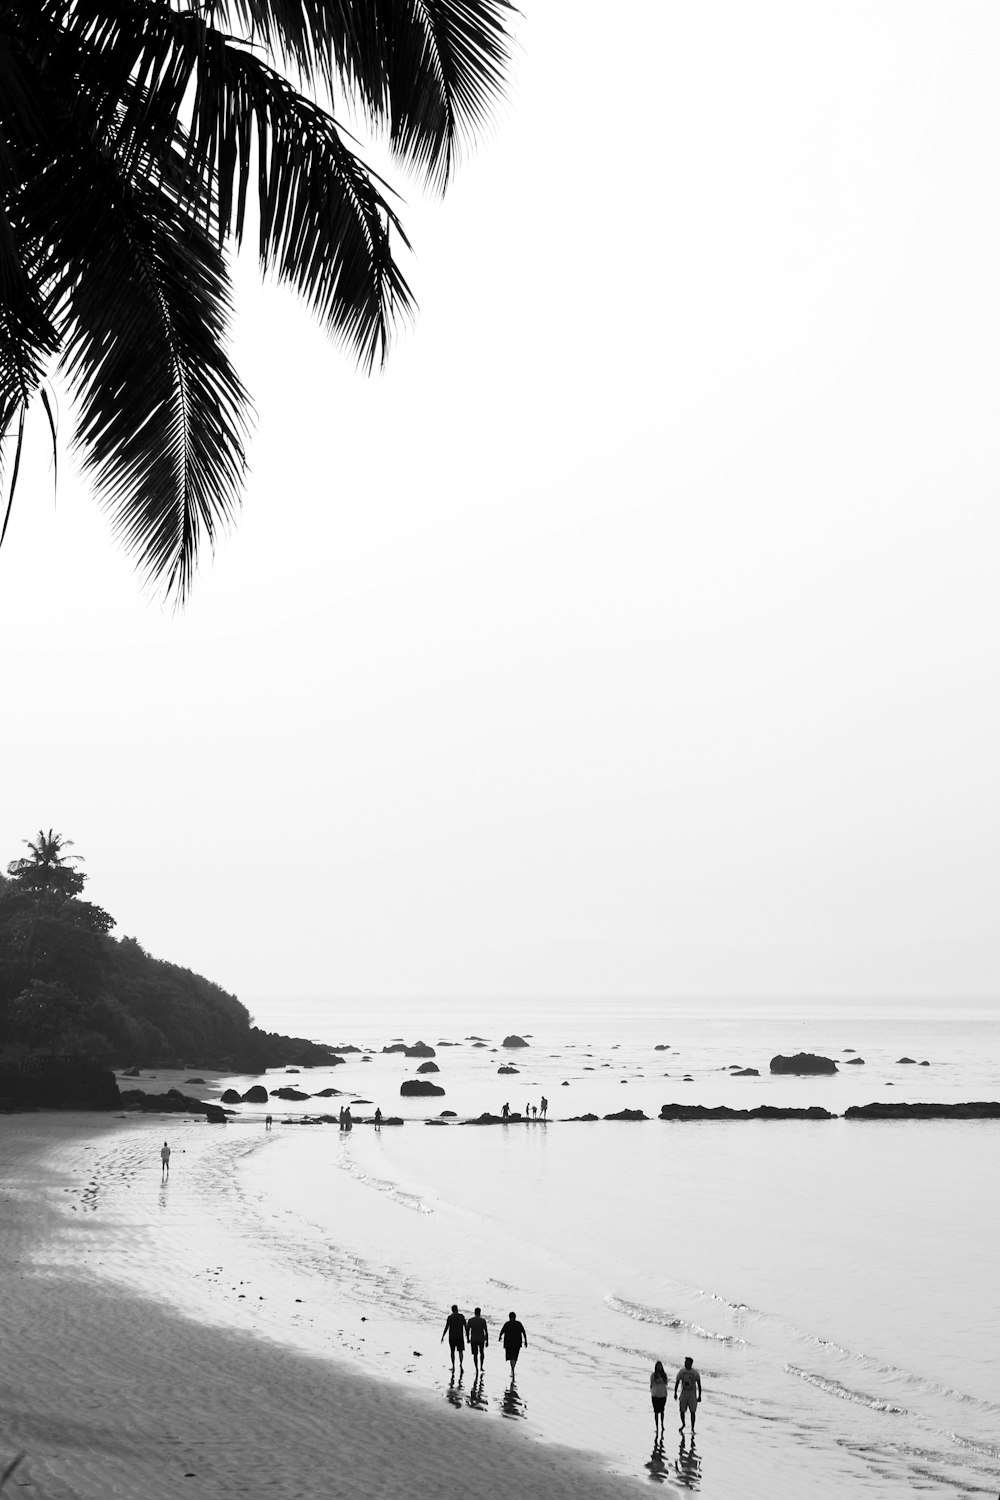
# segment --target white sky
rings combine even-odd
[[[240,267],[236,360],[259,411],[245,511],[179,617],[146,599],[69,458],[66,420],[56,508],[42,420],[36,422],[0,570],[4,707],[0,860],[43,825],[74,839],[91,877],[87,892],[156,955],[190,965],[238,992],[264,1024],[281,1026],[283,1000],[377,996],[996,994],[1000,989],[998,732],[1000,308],[1000,9],[967,0],[844,3],[636,0],[618,7],[525,2],[511,105],[443,203],[396,175],[418,256],[410,269],[422,312],[379,378],[361,378],[288,295],[258,289],[253,263]]]

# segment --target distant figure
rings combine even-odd
[[[272,1128],[272,1116],[268,1114],[265,1120],[265,1127],[266,1131],[270,1131]]]
[[[685,1413],[690,1413],[690,1423],[692,1435],[695,1429],[696,1412],[698,1404],[702,1398],[702,1389],[700,1375],[693,1365],[693,1357],[685,1357],[684,1368],[677,1372],[674,1389],[674,1396],[677,1400],[679,1391],[680,1432],[684,1432]]]
[[[343,1128],[345,1132],[350,1132],[353,1127],[353,1120],[349,1106],[344,1108],[343,1117]]]
[[[339,1128],[342,1133],[345,1128],[345,1107],[341,1105],[339,1112]]]
[[[165,1140],[160,1152],[161,1160],[161,1178],[169,1176],[169,1168],[171,1149]]]
[[[528,1343],[524,1327],[517,1319],[515,1311],[511,1311],[508,1320],[500,1330],[500,1339],[504,1346],[506,1360],[510,1363],[512,1383],[516,1365],[522,1345],[526,1348]]]
[[[506,1122],[508,1120],[510,1113],[510,1104],[505,1102],[501,1110],[501,1119]]]
[[[664,1435],[664,1416],[666,1400],[669,1394],[669,1385],[668,1378],[661,1360],[656,1360],[653,1371],[650,1377],[650,1392],[654,1418],[654,1436],[662,1442]]]
[[[527,1103],[525,1111],[525,1117],[526,1121],[531,1119],[531,1108],[530,1103]]]
[[[543,1121],[547,1115],[548,1101],[546,1097],[542,1096],[540,1103],[540,1110]]]
[[[481,1308],[477,1306],[474,1310],[474,1316],[467,1321],[468,1336],[477,1377],[482,1374],[485,1358],[485,1349],[489,1341],[487,1320],[481,1315]]]
[[[539,1111],[537,1105],[532,1105],[532,1118],[537,1119]]]
[[[457,1304],[453,1304],[451,1312],[446,1319],[441,1338],[442,1343],[446,1334],[448,1335],[450,1348],[452,1376],[454,1376],[455,1357],[457,1352],[459,1360],[459,1376],[463,1374],[464,1360],[465,1334],[467,1326],[465,1317],[459,1312]]]
[[[382,1119],[382,1113],[380,1107],[376,1107],[374,1118],[374,1123],[376,1132],[380,1132]]]

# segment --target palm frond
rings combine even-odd
[[[23,195],[25,219],[59,226],[49,246],[53,314],[63,333],[63,363],[79,402],[80,417],[75,440],[127,550],[137,556],[149,580],[164,579],[167,594],[187,595],[201,541],[211,541],[236,509],[243,476],[248,397],[225,353],[230,305],[228,276],[221,251],[204,227],[196,222],[164,181],[124,183],[107,157],[68,135],[46,170],[33,177]],[[176,176],[185,176],[183,160],[177,159]]]

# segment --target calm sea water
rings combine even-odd
[[[442,1396],[464,1420],[513,1419],[543,1436],[592,1450],[610,1467],[717,1496],[970,1494],[996,1495],[1000,1487],[1000,1309],[997,1296],[995,1183],[1000,1122],[563,1123],[567,1115],[639,1107],[654,1116],[663,1102],[823,1104],[835,1111],[872,1099],[1000,1099],[1000,1015],[995,1008],[832,1006],[805,1019],[791,1007],[618,1007],[549,1006],[503,1013],[448,1007],[306,1015],[284,1024],[326,1040],[379,1048],[398,1036],[435,1045],[443,1099],[401,1101],[398,1086],[417,1063],[387,1054],[282,1079],[312,1093],[335,1086],[366,1116],[376,1102],[408,1123],[375,1131],[293,1123],[320,1109],[336,1111],[343,1098],[273,1106],[277,1127],[265,1136],[261,1110],[247,1108],[225,1134],[191,1126],[216,1144],[192,1156],[188,1187],[225,1227],[215,1266],[184,1246],[176,1182],[162,1202],[156,1247],[104,1272],[152,1282],[171,1231],[194,1298],[245,1317],[251,1287],[259,1331],[337,1353]],[[495,1331],[512,1308],[527,1326],[530,1342],[512,1392],[497,1347],[481,1388],[450,1384],[438,1336],[450,1302],[482,1305]],[[655,1453],[646,1381],[654,1357],[674,1368],[692,1354],[706,1389],[695,1448],[674,1438]],[[423,1122],[447,1107],[464,1116],[537,1102],[547,1094],[552,1124],[481,1128]],[[831,1078],[770,1078],[770,1055],[804,1049],[866,1059]],[[530,1036],[531,1047],[512,1056],[494,1050],[508,1029]],[[732,1079],[730,1064],[760,1068],[760,1078]],[[293,1309],[268,1323],[267,1304]]]

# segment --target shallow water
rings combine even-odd
[[[1000,1026],[995,1012],[841,1008],[805,1021],[778,1007],[750,1015],[702,1007],[697,1015],[621,1006],[609,1014],[550,1006],[531,1017],[388,1014],[289,1029],[380,1048],[394,1036],[461,1043],[438,1051],[443,1100],[399,1100],[399,1083],[417,1063],[387,1055],[285,1079],[312,1093],[328,1084],[408,1117],[402,1129],[288,1124],[314,1109],[337,1111],[341,1098],[273,1108],[277,1126],[265,1136],[261,1109],[246,1108],[228,1130],[171,1122],[174,1180],[154,1198],[144,1164],[160,1126],[139,1122],[104,1159],[106,1212],[131,1215],[136,1226],[127,1260],[109,1254],[95,1271],[163,1291],[164,1256],[178,1274],[168,1294],[196,1311],[354,1359],[385,1376],[434,1390],[466,1419],[504,1420],[591,1451],[615,1469],[720,1496],[813,1495],[996,1494],[1000,1486],[1000,1317],[995,1290],[993,1179],[1000,1143],[1000,1122],[844,1122],[565,1123],[561,1115],[639,1106],[652,1116],[664,1101],[823,1104],[836,1111],[873,1098],[1000,1099]],[[514,1308],[531,1339],[512,1392],[497,1347],[490,1350],[484,1384],[451,1386],[439,1334],[450,1302],[483,1306],[494,1333]],[[673,1432],[662,1453],[653,1451],[647,1380],[654,1357],[673,1367],[693,1355],[706,1389],[694,1451]],[[832,1078],[770,1078],[766,1066],[773,1051],[819,1050],[842,1058],[854,1046],[867,1061]],[[463,1116],[536,1101],[547,1093],[552,1123],[483,1128],[420,1123],[446,1106]],[[520,1021],[533,1045],[514,1059],[519,1075],[497,1076],[504,1054],[470,1046],[473,1031],[496,1042]],[[731,1079],[725,1071],[732,1062],[762,1068],[760,1079]],[[211,1256],[197,1227],[209,1211],[216,1223]],[[930,1061],[926,1069],[897,1062],[903,1054]]]

